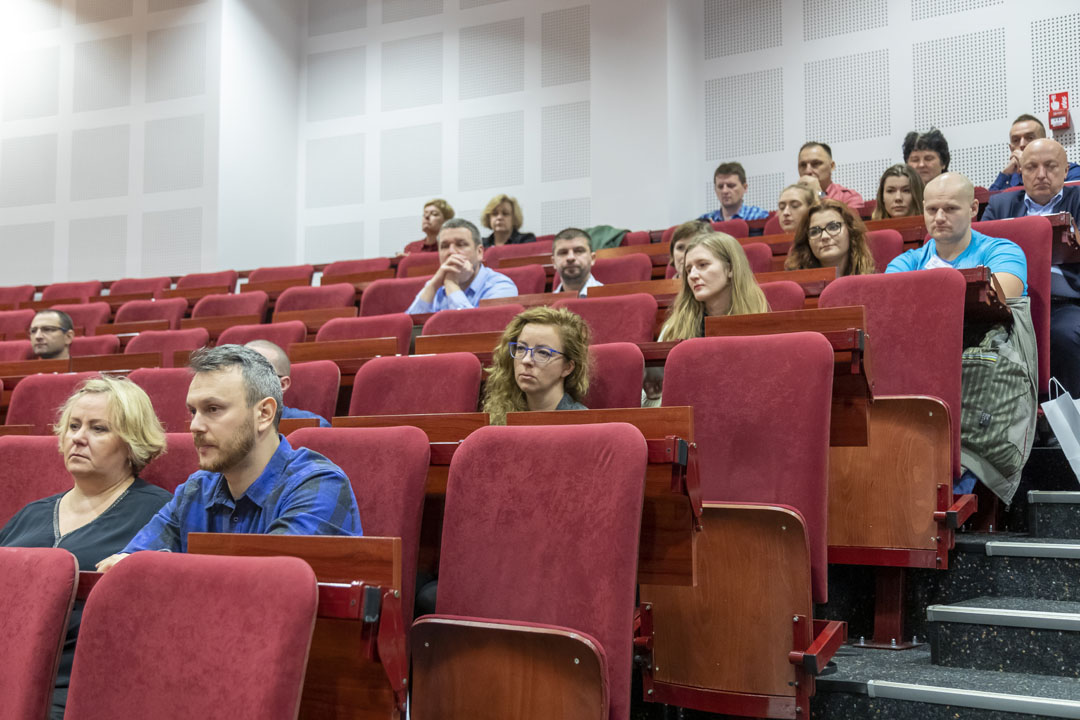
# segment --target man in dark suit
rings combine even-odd
[[[1039,138],[1027,144],[1019,161],[1025,190],[998,193],[991,197],[981,220],[990,220],[1069,212],[1074,220],[1080,222],[1080,186],[1064,186],[1069,165],[1064,147],[1053,139]],[[1051,322],[1050,345],[1051,372],[1074,397],[1080,396],[1080,263],[1065,263],[1051,267]]]

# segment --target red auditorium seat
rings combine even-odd
[[[0,675],[0,693],[5,718],[49,718],[58,663],[76,593],[79,568],[77,559],[67,550],[59,548],[14,548],[0,548],[0,616],[4,621],[4,641],[0,645],[0,665],[6,669]]]
[[[628,232],[624,237],[622,245],[645,245],[651,243],[651,238],[648,231],[638,231],[634,232]]]
[[[167,433],[183,433],[188,431],[190,416],[187,406],[186,399],[192,376],[190,371],[186,368],[140,368],[131,372],[129,378],[143,389],[149,397],[158,418],[162,423]]]
[[[591,330],[591,343],[596,344],[619,342],[649,342],[653,340],[658,306],[654,296],[642,293],[609,297],[559,299],[551,307],[564,307],[578,314],[585,319]]]
[[[119,295],[142,293],[154,293],[170,289],[172,281],[170,277],[157,277],[153,278],[124,278],[112,282],[109,288],[109,294],[114,296]]]
[[[192,474],[199,470],[199,457],[190,432],[166,433],[167,452],[155,459],[139,473],[140,478],[147,482],[160,487],[171,493]]]
[[[220,557],[182,553],[135,552],[103,576],[90,593],[82,617],[65,717],[69,720],[112,718],[221,717],[225,697],[242,697],[243,711],[230,714],[269,720],[294,720],[297,716],[318,601],[315,573],[303,559],[288,557]],[[117,668],[143,668],[137,684],[116,681]],[[148,668],[174,668],[186,677],[197,678],[197,692],[173,672],[150,672]],[[256,607],[259,627],[274,629],[270,632],[252,632],[252,614]],[[267,678],[267,668],[273,668],[272,681]]]
[[[887,266],[891,261],[904,252],[903,237],[897,230],[889,229],[869,231],[866,236],[867,245],[874,259],[878,273],[884,273]]]
[[[446,310],[435,313],[424,323],[421,335],[431,335],[503,331],[512,319],[519,313],[525,310],[524,306],[514,303],[479,308],[459,310]]]
[[[338,261],[328,264],[323,271],[323,276],[324,280],[329,277],[353,274],[358,273],[385,270],[390,268],[390,258],[384,257],[375,258],[356,260]]]
[[[403,313],[412,303],[414,299],[429,279],[425,277],[413,277],[411,278],[383,279],[373,281],[364,291],[361,297],[359,316],[369,316],[396,313]]]
[[[652,260],[644,254],[631,254],[619,257],[597,259],[593,265],[591,272],[596,279],[605,284],[610,284],[630,282],[643,282],[651,279],[652,273]]]
[[[437,613],[415,621],[412,633],[413,680],[410,710],[414,720],[492,716],[515,717],[595,717],[624,720],[629,717],[637,559],[647,452],[641,432],[625,423],[557,427],[483,427],[467,437],[455,453],[449,470],[441,547]],[[544,482],[523,482],[514,475],[523,466]],[[567,691],[538,695],[528,691],[542,684]],[[558,640],[558,649],[540,642]]]
[[[742,245],[742,248],[747,258],[751,272],[756,273],[768,272],[772,271],[772,250],[767,244],[754,242]]]
[[[799,284],[788,280],[784,280],[760,284],[760,286],[772,311],[800,310],[805,307],[805,291]]]
[[[187,311],[188,301],[184,298],[170,298],[168,299],[146,300],[134,300],[124,303],[117,311],[114,319],[114,323],[122,323],[161,320],[167,320],[170,324],[170,330],[179,330],[181,321]]]
[[[582,404],[591,409],[622,408],[635,408],[641,405],[642,382],[644,373],[644,357],[638,346],[632,343],[609,343],[605,344],[593,344],[589,349],[591,367],[589,378],[589,390]]]
[[[70,490],[73,486],[73,481],[65,466],[65,461],[58,449],[58,438],[50,431],[46,434],[23,436],[0,436],[0,464],[5,470],[5,481],[0,483],[0,527],[4,526],[17,511],[32,501]]]
[[[773,215],[768,218],[765,224],[763,232],[764,235],[768,235],[783,234],[783,230],[780,224],[779,216]]]
[[[482,373],[481,363],[474,354],[461,352],[421,356],[376,357],[361,366],[356,375],[349,408],[349,415],[385,415],[476,412]]]
[[[21,285],[17,286],[0,287],[0,305],[9,305],[16,306],[20,303],[33,301],[35,293],[35,287],[32,285]]]
[[[111,309],[108,302],[94,302],[93,303],[71,304],[64,304],[52,306],[53,309],[65,312],[71,317],[74,326],[84,328],[88,335],[92,335],[95,328],[108,322],[111,315]]]
[[[988,236],[1006,238],[1018,244],[1024,252],[1027,262],[1027,276],[1028,292],[1037,343],[1039,363],[1039,393],[1048,393],[1050,373],[1050,322],[1051,280],[1050,275],[1052,244],[1052,228],[1048,219],[1040,216],[1029,216],[1021,218],[989,221],[974,223],[972,227]]]
[[[255,339],[267,340],[276,344],[287,352],[290,344],[304,341],[308,332],[305,323],[298,320],[268,324],[258,324],[233,326],[224,330],[217,339],[216,345],[234,344],[243,345]]]
[[[27,309],[18,310],[0,311],[0,339],[5,338],[9,340],[20,339],[25,338],[29,327],[36,313],[34,310]]]
[[[498,269],[497,271],[511,279],[517,288],[519,295],[537,294],[545,291],[547,284],[547,276],[542,266],[534,264],[516,267]]]
[[[77,300],[84,303],[88,301],[90,297],[101,295],[103,284],[99,281],[55,283],[44,288],[42,295],[42,301],[59,300]]]
[[[193,273],[178,278],[175,289],[186,289],[212,287],[227,287],[229,293],[234,292],[238,281],[238,273],[233,270],[208,273]]]
[[[53,425],[58,419],[58,411],[77,387],[87,379],[99,375],[93,372],[49,374],[34,375],[23,378],[12,390],[6,421],[7,425],[33,425],[32,435],[51,435]],[[56,452],[56,440],[52,439],[52,452]]]
[[[278,298],[275,307],[275,313],[326,308],[352,307],[355,303],[356,289],[351,283],[337,283],[336,284],[316,286],[292,287],[284,290]]]
[[[239,294],[214,294],[208,295],[198,300],[191,313],[191,318],[202,318],[216,316],[249,315],[258,315],[261,319],[265,316],[268,303],[268,294],[262,291],[253,291]]]
[[[178,351],[193,351],[209,344],[209,332],[204,328],[192,328],[181,330],[145,331],[140,333],[130,340],[124,351],[127,354],[150,352],[161,352],[162,367],[169,368],[174,367],[174,354]]]
[[[31,344],[29,340],[10,340],[6,341],[0,341],[0,362],[11,362],[34,359]]]
[[[314,274],[314,266],[310,264],[302,264],[304,265],[268,267],[260,267],[251,271],[247,279],[249,283],[307,279],[309,285]]]
[[[741,219],[735,219],[727,221],[712,222],[711,225],[714,232],[718,232],[725,233],[736,238],[745,238],[749,236],[749,227],[746,221]]]
[[[120,353],[120,339],[115,335],[110,334],[85,337],[74,337],[68,353],[73,357],[79,357],[95,355],[106,355]]]
[[[307,362],[292,363],[290,374],[292,383],[284,398],[284,405],[315,413],[329,421],[335,414],[340,384],[340,370],[337,364],[327,359]]]
[[[429,277],[435,272],[439,265],[437,253],[413,253],[400,259],[396,269],[396,277],[400,279],[410,277],[418,277],[421,275]],[[408,269],[423,267],[429,268],[429,270],[418,274],[416,272],[410,273]]]
[[[511,245],[493,246],[485,249],[483,257],[484,264],[494,269],[499,269],[501,260],[511,258],[546,255],[550,256],[553,249],[553,240],[538,241]]]
[[[412,622],[421,522],[429,460],[429,443],[425,432],[413,427],[390,428],[305,428],[290,433],[288,439],[293,448],[305,447],[322,454],[341,467],[349,478],[356,497],[365,536],[372,537],[400,537],[402,541],[402,609],[406,627]]]
[[[398,341],[398,352],[403,355],[408,355],[413,325],[412,317],[404,313],[383,314],[369,317],[345,318],[332,318],[318,330],[315,341],[327,341],[386,337],[396,337]]]

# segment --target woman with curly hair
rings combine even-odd
[[[519,314],[508,324],[495,350],[485,389],[483,411],[489,413],[491,425],[503,425],[508,412],[522,411],[587,410],[582,402],[588,389],[589,361],[589,328],[582,318],[569,310],[535,306]]]
[[[830,199],[824,199],[819,206],[812,208],[797,228],[785,265],[785,269],[792,270],[827,267],[835,267],[837,276],[871,274],[877,272],[875,263],[866,242],[867,230],[861,219],[849,209],[846,204]]]
[[[755,280],[744,251],[736,239],[724,233],[712,232],[694,237],[686,247],[680,290],[671,308],[670,313],[660,332],[660,341],[704,337],[704,320],[705,316],[746,314],[769,312],[769,307],[766,298]]]

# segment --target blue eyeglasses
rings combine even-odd
[[[531,353],[533,361],[536,365],[545,365],[557,356],[564,355],[564,353],[545,346],[530,347],[522,343],[516,342],[509,342],[509,348],[511,357],[516,360],[522,360]]]

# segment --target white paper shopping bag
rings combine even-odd
[[[1051,378],[1049,391],[1050,399],[1041,406],[1062,449],[1076,477],[1080,480],[1080,408],[1078,404],[1055,378]]]

